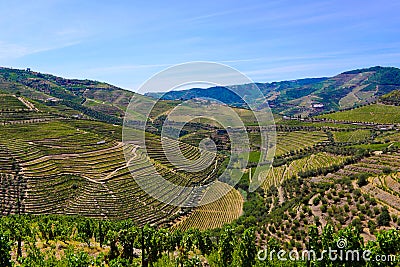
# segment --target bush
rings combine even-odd
[[[313,205],[316,206],[318,205],[320,201],[320,197],[315,197],[313,200]]]
[[[381,211],[381,213],[378,217],[377,221],[379,226],[388,226],[391,220],[391,218],[387,208],[385,207],[383,207]]]
[[[362,174],[361,174],[358,176],[357,183],[359,187],[360,187],[364,186],[368,184],[368,179],[367,181],[368,176],[369,175],[364,173]]]
[[[368,223],[368,227],[370,231],[371,235],[372,234],[375,232],[376,228],[376,224],[373,220],[369,220]]]
[[[324,213],[327,211],[327,205],[325,204],[323,204],[320,209],[321,209],[321,212]]]
[[[68,266],[73,267],[88,267],[91,265],[91,261],[87,253],[82,251],[81,251],[77,253],[71,253],[67,254],[66,260],[68,264]]]

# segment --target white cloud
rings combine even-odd
[[[12,59],[20,58],[28,55],[47,51],[59,49],[75,45],[79,43],[79,41],[72,42],[68,42],[60,44],[41,46],[30,46],[26,45],[26,46],[18,44],[8,43],[1,41],[0,42],[0,58],[1,60]]]

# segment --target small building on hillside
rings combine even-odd
[[[313,102],[312,107],[318,109],[323,109],[324,108],[324,104],[320,103],[314,103]]]

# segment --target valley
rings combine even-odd
[[[276,142],[274,159],[268,171],[262,174],[265,180],[256,191],[249,190],[251,179],[260,157],[261,138],[254,114],[248,109],[234,102],[233,108],[244,123],[250,142],[249,163],[241,171],[242,177],[235,186],[218,179],[228,164],[231,144],[228,133],[216,122],[205,120],[192,121],[184,126],[178,139],[167,138],[168,149],[176,154],[180,151],[189,162],[203,157],[210,166],[200,171],[191,172],[174,166],[164,152],[161,142],[162,124],[172,109],[184,101],[184,96],[158,101],[147,120],[141,113],[127,114],[125,110],[132,96],[144,105],[156,102],[153,98],[130,92],[105,83],[86,80],[65,79],[51,75],[21,70],[0,68],[0,206],[1,222],[0,233],[13,241],[10,248],[14,262],[27,267],[16,257],[37,254],[45,259],[60,258],[64,255],[76,256],[81,247],[85,256],[104,262],[126,261],[130,264],[140,264],[139,256],[146,254],[155,267],[170,263],[169,253],[179,254],[179,258],[186,261],[196,256],[203,264],[213,262],[223,246],[231,244],[244,245],[248,237],[257,247],[270,246],[300,250],[310,245],[310,237],[331,231],[333,241],[342,236],[345,231],[352,231],[351,235],[361,239],[357,244],[361,247],[368,243],[381,249],[381,236],[388,233],[397,238],[400,225],[400,167],[399,108],[396,94],[397,78],[389,79],[397,70],[378,68],[350,71],[331,78],[301,80],[259,85],[277,97],[270,101],[275,120]],[[135,126],[147,122],[145,133],[132,127],[129,142],[123,142],[123,119]],[[316,100],[326,97],[323,110],[307,106],[298,105],[305,97]],[[216,143],[217,153],[210,152],[199,145],[204,138],[209,138]],[[151,183],[158,174],[170,184]],[[168,203],[148,194],[147,190],[172,201]],[[186,189],[207,184],[212,185],[205,190]],[[145,146],[134,138],[145,135]],[[148,182],[146,191],[136,181]],[[215,201],[207,201],[220,194],[224,196]],[[327,101],[334,94],[342,96]],[[40,246],[35,251],[35,242],[40,242]],[[238,240],[223,243],[230,238]]]

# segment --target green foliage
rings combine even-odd
[[[236,252],[237,252],[237,258],[235,264],[235,266],[252,266],[255,262],[257,251],[257,249],[255,243],[255,231],[253,228],[249,228],[244,231],[244,232],[241,237],[241,241],[240,239]]]
[[[379,67],[377,67],[373,70],[376,70],[375,74],[370,78],[371,83],[372,82],[377,83],[385,85],[400,85],[400,70],[396,68],[392,67],[385,68]]]
[[[116,266],[120,267],[140,266],[140,259],[136,259],[131,255],[132,243],[134,248],[142,248],[150,266],[202,266],[200,260],[204,255],[210,266],[222,267],[229,266],[288,266],[302,266],[303,262],[294,262],[289,260],[285,262],[279,261],[275,254],[272,260],[268,259],[261,261],[257,260],[256,233],[261,234],[254,226],[243,230],[240,226],[228,225],[219,230],[202,232],[193,229],[183,232],[178,231],[172,232],[162,228],[158,229],[148,226],[143,226],[143,247],[141,247],[142,231],[137,227],[133,225],[131,220],[123,221],[103,221],[103,230],[106,235],[106,240],[111,250],[107,257],[100,253],[97,257],[91,256],[79,246],[68,246],[58,259],[55,255],[56,251],[56,246],[50,246],[50,250],[39,249],[36,238],[24,236],[24,248],[26,253],[20,258],[20,265],[31,267],[42,266],[46,267],[55,266],[64,267],[107,266]],[[346,239],[346,250],[361,250],[370,249],[374,255],[383,254],[387,255],[400,253],[400,232],[394,229],[378,232],[377,241],[371,241],[365,246],[359,230],[359,222],[353,220],[352,226],[337,231],[329,224],[324,227],[320,233],[316,226],[309,226],[308,237],[304,236],[307,248],[315,250],[317,258],[322,256],[322,250],[333,249],[344,249],[337,246],[340,239]],[[61,228],[68,224],[83,225],[89,220],[92,227],[98,225],[95,220],[77,217],[57,216],[42,216],[40,217],[32,217],[25,226],[34,225],[43,220],[47,221],[42,225],[52,225],[47,222],[59,222]],[[10,266],[10,257],[11,243],[8,239],[8,228],[13,225],[9,217],[1,217],[0,253],[2,262],[1,266]],[[311,258],[312,266],[336,266],[335,264],[342,266],[365,266],[365,262],[344,261],[332,262],[325,254],[322,261],[315,261]],[[279,251],[283,246],[274,238],[268,237],[266,244],[268,251]],[[69,235],[69,239],[81,238],[79,236]],[[391,262],[394,267],[397,262]]]
[[[92,225],[92,224],[91,220],[87,219],[79,222],[78,227],[78,232],[79,236],[83,242],[84,241],[90,248],[90,240],[93,236],[94,232],[94,228]]]
[[[72,251],[68,251],[66,254],[66,258],[65,261],[68,267],[88,267],[91,265],[92,261],[88,254],[87,253],[82,251],[76,252]]]
[[[379,246],[383,253],[390,254],[394,254],[399,253],[400,249],[400,234],[398,230],[391,229],[386,231],[381,231],[377,236],[377,242]]]
[[[323,118],[341,121],[366,122],[370,122],[381,123],[385,124],[388,123],[400,123],[400,107],[396,106],[385,105],[379,104],[372,104],[361,107],[349,110],[332,113],[318,116],[318,118]]]
[[[382,170],[383,173],[385,174],[389,174],[393,172],[393,170],[389,167],[384,167]]]
[[[235,247],[236,243],[235,241],[234,230],[231,226],[227,226],[223,228],[221,236],[219,242],[218,247],[219,261],[219,265],[224,267],[228,266],[232,263],[233,259],[233,254]]]
[[[79,103],[77,103],[70,101],[64,100],[60,102],[60,103],[68,107],[70,107],[81,112],[86,115],[99,120],[105,122],[112,124],[117,124],[121,125],[122,123],[122,119],[120,118],[103,113],[84,106]]]
[[[392,105],[400,106],[400,90],[395,90],[387,94],[380,97],[380,101],[385,104]]]
[[[357,176],[357,183],[359,187],[361,187],[368,184],[368,180],[367,180],[369,176],[367,173],[362,173],[358,175]]]
[[[3,233],[1,229],[0,230],[0,266],[9,267],[11,267],[12,266],[11,261],[11,253],[10,255],[11,247],[11,243],[9,239],[9,237],[7,233]]]
[[[346,142],[351,143],[351,142],[355,143],[368,140],[371,136],[371,132],[370,130],[366,130],[360,129],[361,130],[341,131],[334,131],[333,134],[335,142]]]
[[[377,219],[377,222],[379,226],[388,226],[390,222],[391,218],[387,208],[385,207],[383,207],[380,214]]]

